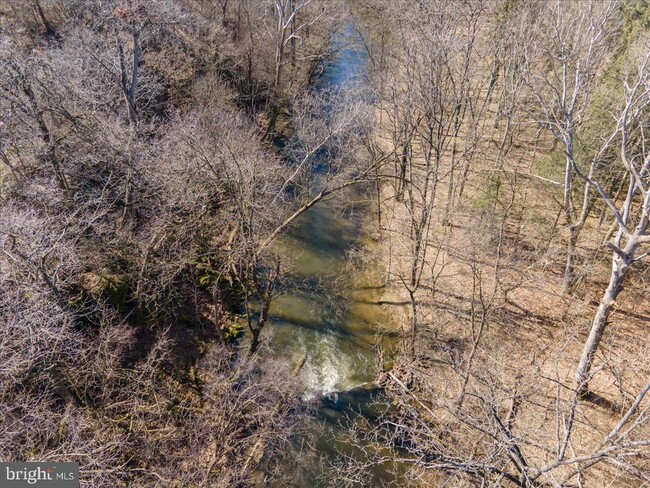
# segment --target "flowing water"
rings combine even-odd
[[[380,394],[367,386],[375,379],[377,374],[374,325],[386,321],[381,308],[376,304],[381,290],[379,274],[370,269],[350,268],[349,254],[361,246],[366,238],[363,230],[369,223],[368,195],[361,189],[351,197],[346,195],[345,205],[337,198],[317,204],[301,216],[290,232],[276,243],[282,252],[294,257],[290,266],[290,274],[299,285],[273,301],[270,313],[272,325],[271,351],[297,365],[304,361],[301,373],[305,382],[304,400],[320,398],[319,418],[314,421],[308,441],[317,447],[319,460],[307,470],[291,468],[291,486],[315,487],[333,483],[327,479],[328,464],[341,452],[355,456],[364,455],[357,449],[353,449],[340,439],[344,432],[340,425],[356,415],[370,416]],[[322,73],[312,86],[314,90],[328,89],[335,93],[349,84],[367,84],[364,78],[367,56],[361,45],[358,33],[350,26],[334,40],[335,55],[322,66]],[[374,474],[377,479],[386,480],[387,474],[377,470]]]
[[[365,282],[367,276],[357,276],[350,273],[349,254],[362,244],[364,226],[368,217],[367,197],[362,190],[354,194],[350,202],[348,193],[344,207],[336,198],[319,203],[302,215],[289,233],[278,242],[282,252],[293,257],[289,272],[300,284],[298,289],[274,299],[270,313],[273,324],[272,348],[276,353],[297,363],[307,357],[302,371],[306,382],[305,399],[339,391],[346,391],[372,381],[376,375],[373,326],[380,318],[380,308],[362,305],[372,300],[358,288],[365,288],[369,294],[374,289]],[[367,54],[361,49],[355,29],[348,27],[335,41],[336,54],[323,67],[322,73],[315,82],[312,89],[316,90],[329,89],[335,97],[338,90],[350,84],[363,83]]]

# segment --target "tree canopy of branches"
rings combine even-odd
[[[271,107],[305,94],[315,61],[326,57],[338,5],[326,1],[293,2],[123,1],[37,1],[3,3],[0,9],[0,272],[1,359],[0,433],[3,460],[78,461],[86,486],[245,486],[261,473],[272,476],[306,406],[299,405],[300,385],[291,374],[292,366],[257,355],[244,355],[231,343],[242,315],[248,314],[254,336],[252,350],[257,349],[265,317],[253,317],[252,303],[269,299],[278,270],[273,254],[264,248],[288,225],[304,203],[284,191],[302,169],[288,165],[275,148],[261,142]],[[269,63],[277,32],[268,29],[281,16],[288,58]],[[313,137],[331,140],[340,128]],[[332,180],[340,187],[349,173]],[[289,17],[278,8],[291,9]]]

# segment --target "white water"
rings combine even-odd
[[[308,400],[331,393],[350,390],[372,380],[375,367],[372,352],[344,335],[340,335],[330,330],[317,330],[304,327],[298,328],[294,325],[284,322],[276,322],[272,340],[273,348],[278,355],[288,359],[294,364],[298,364],[306,357],[304,365],[301,370],[300,377],[305,387],[303,399]]]

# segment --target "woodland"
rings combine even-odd
[[[650,142],[650,0],[4,0],[0,2],[0,461],[79,462],[82,487],[650,487]]]

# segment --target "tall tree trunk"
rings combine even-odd
[[[283,65],[285,61],[285,51],[286,31],[284,27],[280,27],[279,40],[276,47],[275,64],[276,62],[273,88],[271,92],[272,101],[271,102],[272,106],[270,118],[268,126],[263,137],[265,139],[273,136],[279,112],[280,85],[281,83],[283,69]],[[279,21],[281,26],[283,18]]]
[[[609,317],[618,295],[622,289],[623,282],[633,260],[634,253],[636,249],[636,244],[627,245],[625,256],[622,256],[616,252],[613,253],[612,266],[609,283],[607,288],[602,297],[596,314],[593,320],[589,336],[584,346],[575,377],[577,387],[581,394],[585,394],[588,390],[588,382],[590,378],[590,372],[595,354],[598,348],[608,322]]]
[[[417,305],[415,295],[415,291],[410,288],[408,290],[411,307],[411,325],[409,347],[409,356],[411,360],[415,360],[416,348],[416,341],[418,320],[417,311]]]
[[[574,226],[573,187],[573,139],[571,125],[571,118],[567,115],[569,128],[564,142],[566,154],[563,201],[563,209],[565,216],[565,224],[569,230],[570,235],[567,245],[567,252],[564,272],[563,289],[563,293],[567,293],[571,288],[574,278],[573,273],[575,248],[577,241],[577,234]]]
[[[44,111],[41,109],[31,85],[24,74],[18,72],[21,76],[21,88],[23,92],[27,97],[37,123],[42,141],[46,146],[46,152],[44,156],[44,160],[52,165],[53,170],[60,187],[65,190],[69,190],[68,182],[58,157],[55,139],[44,117]]]
[[[252,336],[250,347],[250,354],[254,354],[260,346],[260,336],[262,331],[268,320],[272,297],[273,282],[276,275],[272,274],[267,280],[264,286],[265,288],[262,298],[263,303],[257,323],[250,329]]]
[[[252,337],[250,347],[249,354],[253,354],[257,351],[259,347],[260,341],[259,337],[262,329],[260,328],[259,325],[251,329]]]
[[[566,293],[571,289],[575,281],[575,258],[579,229],[573,226],[569,227],[570,236],[567,244],[565,268],[563,282],[563,292]]]
[[[406,182],[407,168],[409,163],[411,151],[410,142],[408,141],[404,143],[401,158],[395,153],[399,161],[398,165],[399,165],[397,173],[397,183],[396,200],[399,202],[403,202],[404,198],[404,190],[406,186]]]
[[[137,114],[135,108],[135,99],[138,80],[139,64],[140,50],[139,33],[135,30],[132,35],[133,43],[132,75],[131,81],[128,92],[129,110],[129,114],[130,122],[135,125],[137,122]]]
[[[129,123],[134,126],[137,126],[137,113],[135,107],[135,97],[137,88],[139,65],[140,50],[139,33],[135,31],[132,33],[133,45],[132,72],[130,81],[127,80],[127,73],[126,62],[124,53],[124,49],[120,40],[116,37],[117,42],[118,54],[120,65],[120,84],[127,107],[129,118]]]
[[[293,15],[291,22],[290,44],[291,54],[291,65],[293,69],[296,65],[296,48],[297,50],[296,41],[297,40],[296,33],[296,15]],[[293,12],[295,8],[294,0],[290,0],[290,11]]]

